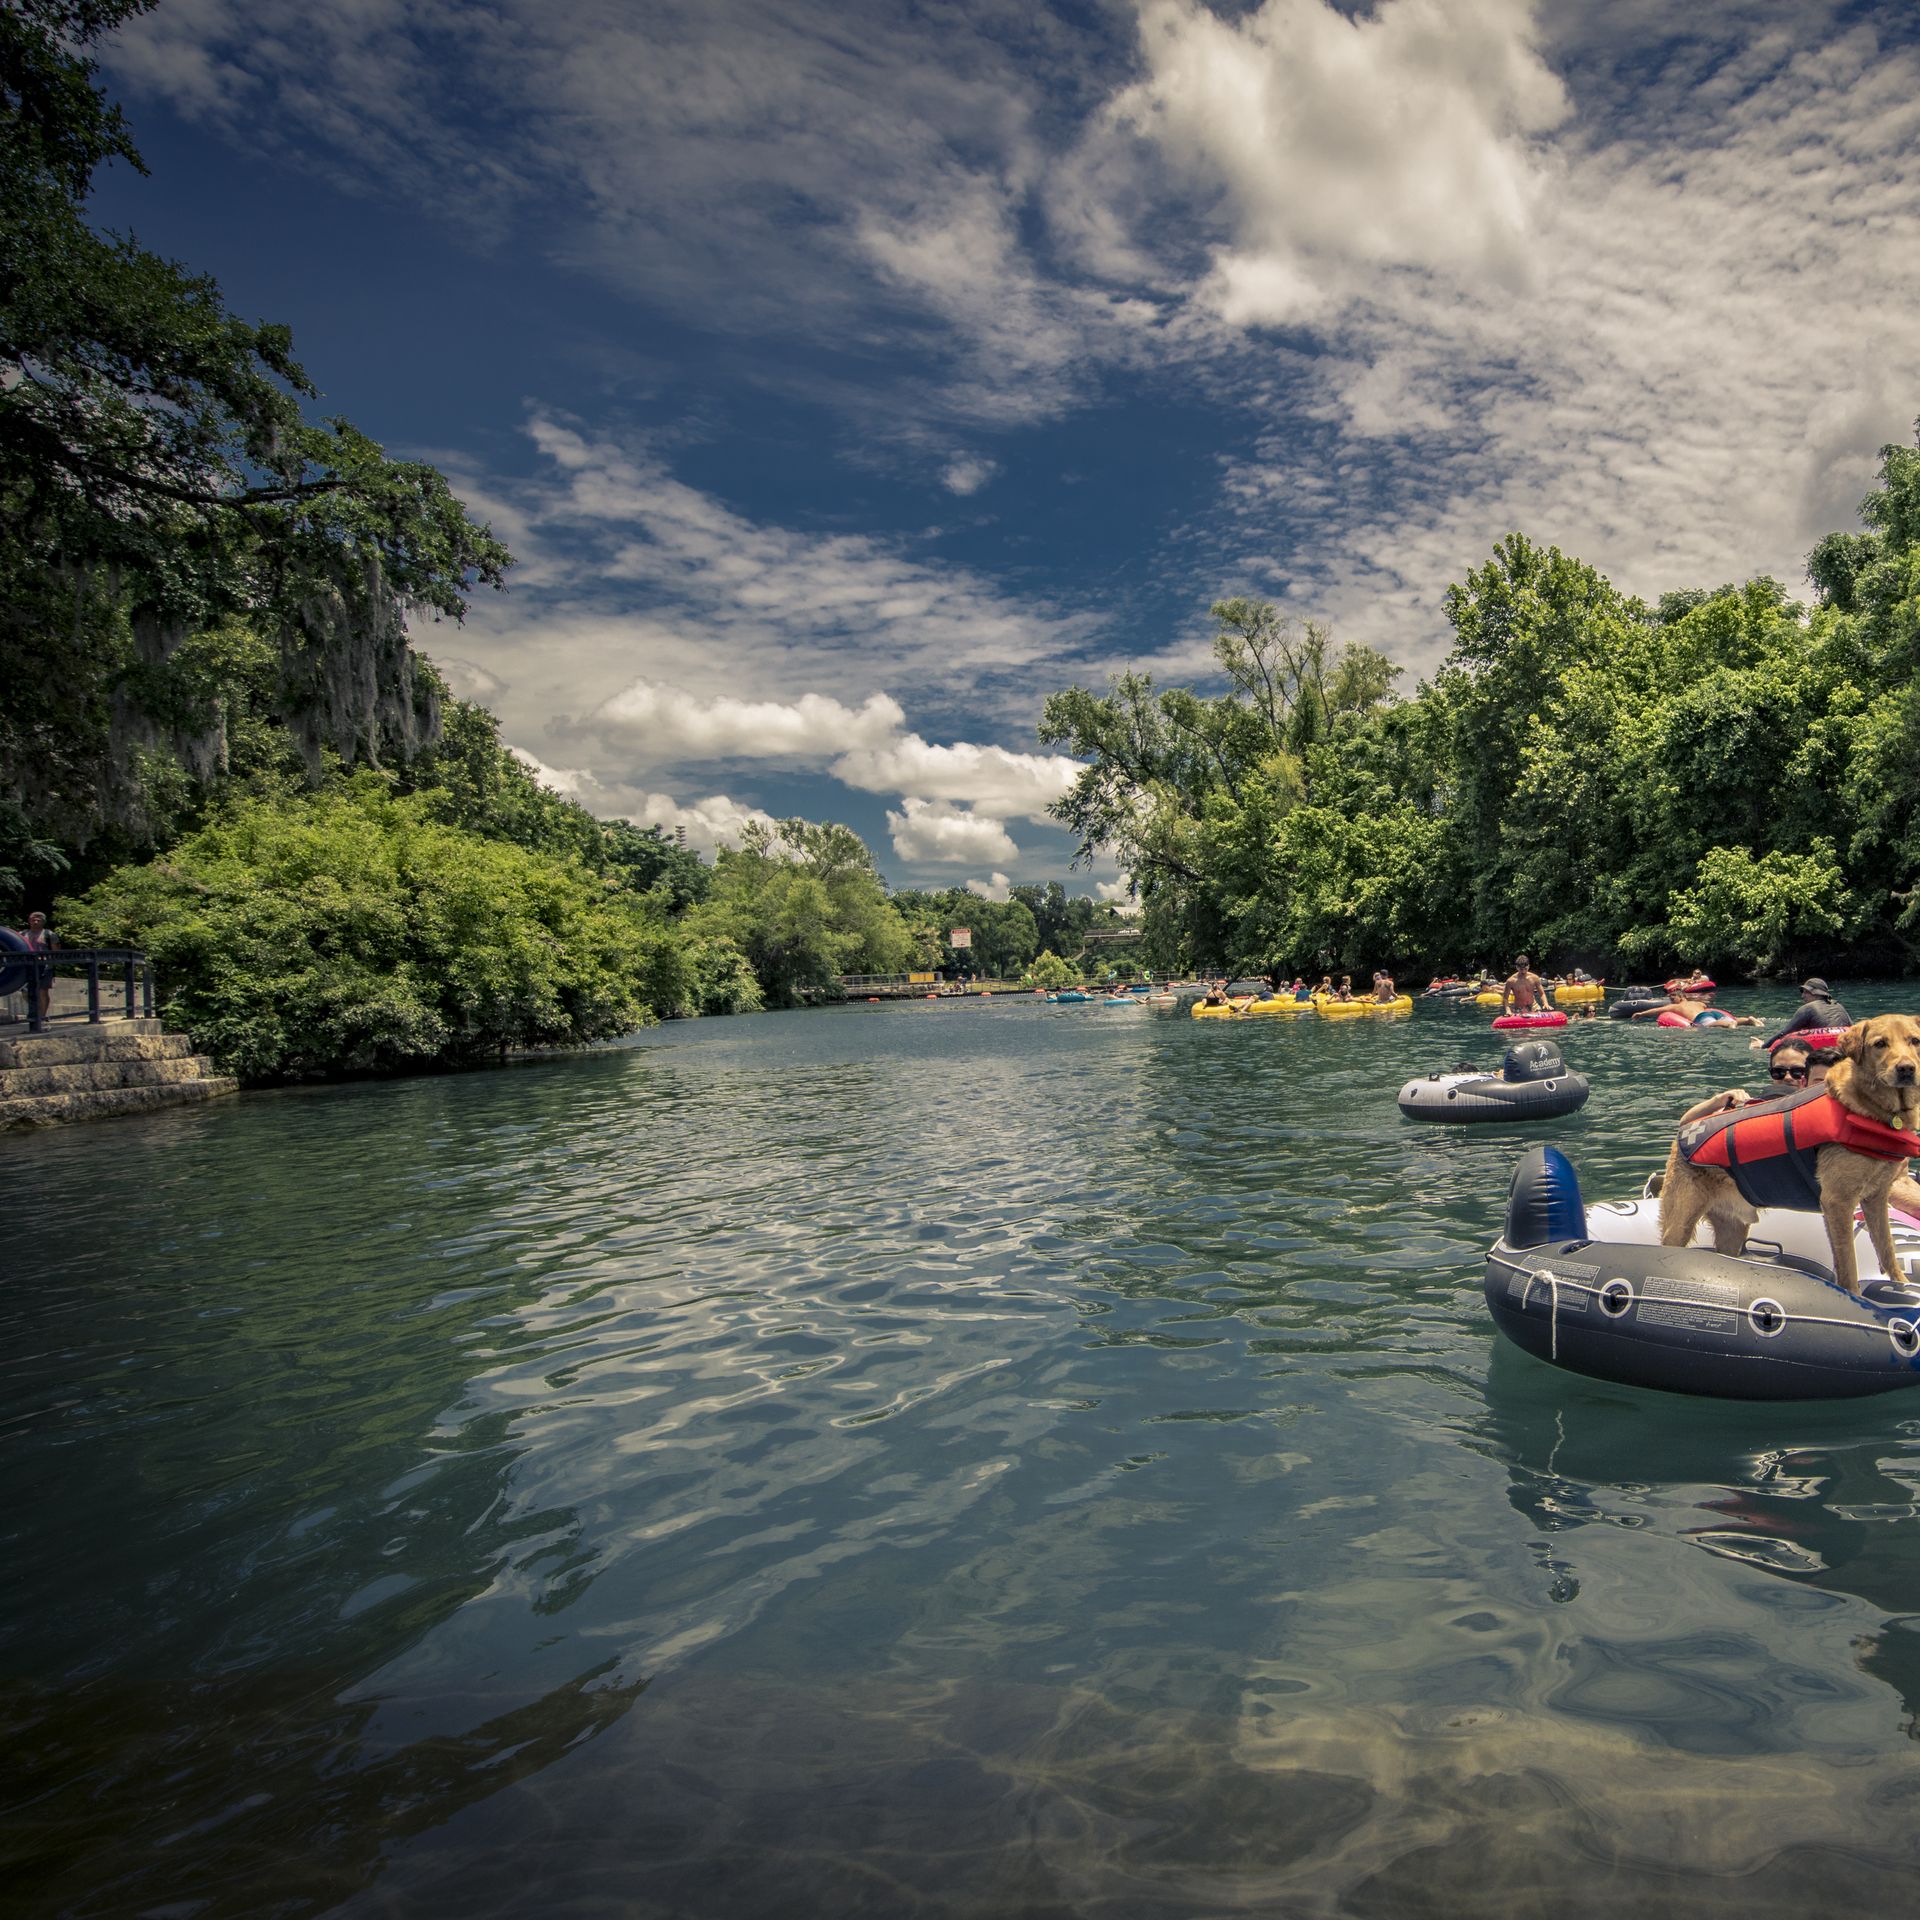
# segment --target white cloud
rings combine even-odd
[[[1125,903],[1131,896],[1131,883],[1125,875],[1115,880],[1096,882],[1096,893],[1101,900],[1114,903]]]
[[[963,497],[971,496],[992,480],[999,470],[998,463],[983,456],[962,453],[949,460],[941,475],[942,483],[950,492]]]
[[[639,762],[657,764],[732,758],[784,758],[815,759],[892,740],[904,720],[901,707],[885,693],[874,692],[858,709],[810,692],[793,701],[750,701],[724,696],[703,699],[677,687],[639,679],[604,702],[579,723],[579,728],[630,749]]]
[[[625,815],[640,827],[658,826],[670,835],[684,827],[687,847],[709,857],[721,847],[738,847],[748,824],[775,825],[773,817],[759,808],[744,805],[724,795],[714,795],[682,805],[663,793],[646,793]]]
[[[1466,299],[1440,277],[1408,273],[1376,278],[1316,373],[1320,392],[1277,420],[1254,458],[1233,463],[1228,491],[1241,525],[1232,568],[1251,578],[1277,549],[1304,555],[1286,589],[1299,603],[1334,614],[1344,635],[1375,640],[1424,668],[1447,646],[1440,595],[1513,529],[1591,561],[1632,592],[1715,585],[1765,571],[1797,586],[1807,549],[1824,531],[1851,524],[1881,442],[1906,439],[1920,380],[1920,175],[1885,151],[1888,135],[1920,136],[1920,55],[1858,30],[1809,48],[1787,34],[1740,42],[1727,21],[1718,45],[1689,40],[1672,56],[1687,73],[1671,119],[1629,118],[1619,139],[1602,120],[1564,151],[1562,185],[1537,222],[1535,285],[1498,299]],[[1608,70],[1591,83],[1610,100],[1620,83]]]
[[[1016,859],[1019,851],[1001,820],[942,802],[910,797],[903,800],[901,811],[888,810],[887,819],[896,856],[910,864],[988,864]]]
[[[867,792],[893,793],[946,802],[966,802],[999,817],[1018,816],[1045,824],[1048,807],[1069,789],[1081,764],[1065,756],[1033,754],[962,742],[944,746],[931,744],[914,733],[883,746],[849,751],[834,762],[830,771],[845,784]]]
[[[455,697],[492,706],[507,690],[507,683],[480,665],[462,658],[432,653],[433,662]]]
[[[1111,102],[1110,122],[1150,142],[1182,181],[1224,201],[1230,237],[1216,249],[1202,294],[1231,324],[1284,324],[1320,316],[1350,283],[1347,268],[1437,268],[1514,287],[1527,280],[1533,219],[1546,182],[1536,137],[1559,124],[1569,110],[1564,88],[1536,50],[1531,0],[1384,0],[1372,14],[1355,18],[1319,0],[1269,0],[1237,19],[1224,19],[1199,0],[1144,0],[1138,17],[1145,76]]]
[[[1011,880],[1007,874],[995,870],[987,880],[972,878],[965,882],[966,890],[985,900],[1003,903],[1010,898]]]
[[[547,766],[531,753],[517,747],[509,746],[508,750],[532,775],[537,783],[561,797],[591,804],[588,796],[598,790],[601,784],[591,771],[584,769],[560,769]]]

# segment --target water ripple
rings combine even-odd
[[[1891,1902],[1916,1864],[1908,1729],[1920,1715],[1920,1657],[1908,1612],[1920,1563],[1920,1424],[1887,1405],[1756,1409],[1674,1401],[1559,1375],[1494,1342],[1477,1283],[1518,1136],[1408,1127],[1392,1103],[1406,1074],[1494,1051],[1472,1016],[1427,1013],[1392,1027],[1236,1026],[978,1001],[695,1024],[599,1054],[456,1078],[279,1095],[10,1143],[0,1231],[26,1251],[0,1296],[8,1740],[33,1786],[8,1828],[16,1896],[44,1912],[1182,1913],[1243,1908],[1368,1912],[1800,1911],[1808,1898]],[[1636,1187],[1687,1101],[1753,1071],[1743,1047],[1595,1024],[1564,1038],[1597,1093],[1557,1134],[1596,1194]]]

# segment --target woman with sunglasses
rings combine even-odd
[[[1681,1124],[1752,1104],[1757,1104],[1798,1094],[1820,1082],[1810,1078],[1814,1070],[1808,1049],[1796,1041],[1782,1041],[1769,1062],[1769,1090],[1753,1096],[1742,1089],[1731,1089],[1700,1102],[1683,1114]],[[1817,1069],[1820,1080],[1824,1080],[1827,1067],[1823,1064]]]

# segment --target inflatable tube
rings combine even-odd
[[[1495,1031],[1561,1028],[1568,1024],[1566,1013],[1558,1011],[1544,1011],[1530,1014],[1513,1014],[1500,1016],[1491,1023]]]
[[[1636,985],[1625,987],[1621,996],[1608,1006],[1609,1018],[1625,1020],[1666,998],[1662,990],[1647,986]]]
[[[0,994],[11,994],[23,991],[34,978],[37,964],[30,956],[33,952],[23,937],[10,929],[0,928]]]
[[[1272,1016],[1295,1016],[1313,1011],[1312,1002],[1299,1000],[1290,995],[1273,996],[1256,1000],[1250,1003],[1245,1010],[1249,1015]]]
[[[1473,996],[1475,1005],[1497,1007],[1503,1004],[1504,994],[1500,991],[1480,991]]]
[[[1655,1026],[1664,1029],[1690,1029],[1693,1023],[1690,1017],[1673,1011],[1664,1011],[1657,1016]]]
[[[1487,1255],[1484,1288],[1490,1313],[1503,1335],[1536,1357],[1592,1377],[1675,1392],[1748,1399],[1824,1399],[1879,1394],[1920,1384],[1920,1289],[1908,1276],[1920,1270],[1920,1226],[1895,1216],[1895,1245],[1905,1273],[1883,1275],[1863,1230],[1855,1238],[1863,1290],[1852,1296],[1835,1284],[1820,1216],[1762,1209],[1746,1251],[1735,1257],[1699,1244],[1675,1249],[1659,1245],[1656,1197],[1586,1209],[1571,1165],[1552,1147],[1535,1147],[1515,1168],[1502,1235]]]
[[[1579,1109],[1589,1097],[1590,1087],[1585,1077],[1568,1072],[1558,1049],[1549,1041],[1523,1041],[1509,1049],[1498,1075],[1467,1068],[1407,1081],[1397,1098],[1401,1113],[1408,1119],[1444,1123],[1520,1121],[1558,1117]]]
[[[1552,991],[1555,1004],[1563,1007],[1601,1003],[1605,996],[1605,987],[1597,983],[1567,983],[1557,987]]]
[[[1374,1016],[1389,1016],[1412,1013],[1413,1000],[1410,995],[1402,994],[1385,1002],[1369,999],[1361,1002],[1367,1013]]]
[[[1340,1001],[1331,997],[1315,995],[1313,1003],[1316,1011],[1321,1017],[1331,1019],[1361,1018],[1365,1016],[1368,1004],[1359,1000]]]
[[[1768,1049],[1769,1053],[1781,1045],[1797,1045],[1806,1047],[1811,1052],[1836,1049],[1848,1030],[1843,1028],[1805,1029],[1783,1035],[1771,1042]]]

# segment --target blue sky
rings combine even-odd
[[[239,312],[287,321],[328,402],[396,451],[436,459],[521,558],[509,591],[416,639],[563,791],[714,846],[757,811],[850,821],[897,883],[997,886],[1063,873],[1069,844],[1044,811],[1072,770],[1033,734],[1045,693],[1131,665],[1190,682],[1206,673],[1210,602],[1247,592],[1391,651],[1413,681],[1446,652],[1442,593],[1511,529],[1563,546],[1644,595],[1771,572],[1799,589],[1807,547],[1852,517],[1883,442],[1908,439],[1920,407],[1920,64],[1913,8],[1788,0],[1453,0],[869,4],[869,0],[458,0],[165,0],[105,51],[154,177],[108,179],[99,215],[218,277]]]

